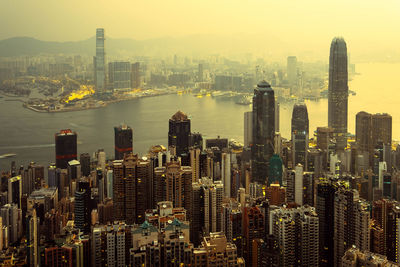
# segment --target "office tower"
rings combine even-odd
[[[252,111],[249,111],[244,113],[244,145],[245,147],[249,147],[252,142],[252,129],[253,131],[252,124],[252,120],[253,120],[252,116]]]
[[[212,148],[216,147],[221,151],[228,148],[228,139],[226,138],[220,138],[220,136],[216,137],[218,138],[210,139],[206,139],[206,148]]]
[[[369,228],[370,220],[370,216],[367,203],[359,198],[359,194],[357,190],[353,190],[340,188],[335,192],[334,209],[334,261],[334,266],[340,266],[342,257],[347,249],[354,245],[362,250],[369,250],[370,246],[370,232]]]
[[[49,212],[53,209],[58,209],[58,189],[55,187],[48,188],[43,188],[34,191],[27,197],[26,202],[26,209],[28,212],[36,208],[36,214],[40,219],[42,223],[45,221],[45,214]]]
[[[360,153],[368,153],[369,161],[369,166],[373,167],[374,149],[381,143],[385,147],[384,145],[391,146],[392,132],[392,117],[388,114],[371,114],[363,111],[356,114],[356,136],[357,148]]]
[[[275,131],[275,101],[274,92],[271,87],[267,82],[263,81],[258,84],[256,89],[254,91],[252,116],[253,114],[252,127],[253,128],[252,135],[251,159],[252,169],[252,181],[257,182],[261,184],[265,184],[268,175],[269,161],[274,153],[274,146],[273,148]]]
[[[331,266],[333,262],[334,254],[334,244],[333,240],[334,234],[334,212],[333,214],[334,206],[335,193],[337,189],[334,183],[326,179],[321,178],[317,186],[316,212],[317,212],[319,219],[319,251],[320,259],[319,266]]]
[[[34,208],[32,211],[32,215],[28,215],[26,219],[26,226],[27,244],[26,244],[28,249],[27,258],[28,266],[30,266],[34,267],[39,266],[39,262],[40,258],[38,247],[39,247],[39,237],[40,239],[39,232],[39,219],[36,215],[36,211]]]
[[[74,223],[76,227],[86,234],[90,232],[90,212],[91,214],[90,206],[91,190],[90,186],[89,181],[80,180],[77,184],[77,189],[75,192],[75,204],[74,209],[75,219]]]
[[[392,118],[390,114],[384,113],[382,114],[378,113],[372,115],[372,124],[373,134],[372,132],[374,142],[376,143],[381,142],[384,144],[389,144],[390,146],[392,139]]]
[[[277,183],[271,183],[267,188],[265,194],[268,201],[270,205],[274,205],[279,206],[286,203],[286,191],[284,187],[282,187]]]
[[[17,176],[8,179],[8,204],[15,204],[19,207],[17,208],[21,208],[22,187],[22,183],[21,176]]]
[[[203,80],[203,65],[204,64],[200,63],[198,65],[198,75],[197,79],[198,77],[198,82],[202,82]]]
[[[279,102],[275,101],[275,132],[279,132],[280,130],[280,106]]]
[[[223,184],[219,181],[213,182],[210,178],[204,177],[197,182],[192,184],[191,205],[191,209],[190,213],[191,219],[190,229],[191,237],[190,239],[196,247],[200,245],[201,237],[210,233],[211,232],[217,232],[221,231],[222,216],[221,212],[222,208],[222,201],[224,189]]]
[[[132,130],[129,126],[125,125],[122,125],[118,127],[114,127],[115,145],[115,160],[120,160],[124,158],[124,154],[132,153],[133,149],[133,135]]]
[[[319,221],[317,213],[313,207],[305,206],[297,208],[286,208],[284,207],[270,211],[270,217],[271,223],[269,231],[273,235],[278,239],[279,246],[281,250],[280,266],[318,266],[319,258],[318,246],[319,234]]]
[[[293,108],[292,119],[291,124],[291,132],[293,157],[293,165],[302,164],[300,165],[306,166],[307,160],[307,156],[309,137],[309,122],[307,108],[305,104],[295,104]]]
[[[243,233],[245,240],[243,255],[245,256],[245,260],[247,265],[252,266],[252,244],[253,240],[265,237],[265,218],[259,206],[247,206],[249,207],[244,207],[243,212]]]
[[[81,166],[79,161],[77,160],[72,160],[70,161],[69,161],[67,166],[68,174],[68,181],[70,182],[77,179],[81,178]]]
[[[137,89],[141,87],[141,82],[140,67],[140,63],[138,62],[131,64],[131,88],[133,89]]]
[[[203,150],[203,138],[201,133],[191,133],[190,138],[190,147],[197,148],[201,151]]]
[[[337,149],[341,150],[345,148],[347,144],[346,133],[347,135],[348,107],[348,82],[347,47],[343,38],[339,38],[335,37],[332,41],[330,49],[329,66],[329,75],[328,98],[328,125],[333,128],[337,143]]]
[[[289,84],[292,87],[297,85],[297,57],[295,56],[289,56],[287,59],[287,76]],[[292,95],[294,91],[291,87],[291,93]]]
[[[237,249],[235,245],[229,242],[223,233],[218,232],[216,233],[211,233],[203,238],[201,246],[193,250],[193,262],[192,266],[196,267],[209,266],[245,266],[244,259],[237,256]]]
[[[97,93],[101,93],[105,91],[106,85],[106,73],[105,64],[106,66],[105,59],[105,40],[104,29],[100,28],[99,28],[97,29],[96,30],[96,55],[94,58],[94,78],[96,90]]]
[[[72,160],[77,159],[77,134],[69,129],[65,129],[67,130],[61,130],[60,133],[56,133],[55,136],[55,147],[56,163],[56,167],[62,169],[66,169],[68,166],[68,162]]]
[[[179,156],[185,153],[188,153],[189,149],[191,128],[190,127],[190,120],[186,114],[181,111],[178,111],[173,115],[169,121],[168,143],[168,147],[175,146],[176,155]]]
[[[50,187],[55,187],[57,186],[56,179],[57,173],[57,169],[55,165],[55,163],[51,163],[48,167],[48,176],[46,184]]]
[[[110,62],[108,65],[108,74],[109,84],[113,90],[129,90],[131,87],[131,66],[129,62]]]
[[[144,219],[145,210],[150,208],[149,203],[152,199],[151,193],[149,196],[152,181],[150,161],[138,159],[138,156],[133,154],[126,154],[123,160],[117,160],[113,161],[113,192],[114,214],[114,220],[124,221],[128,224],[137,223],[142,223]]]
[[[82,176],[84,176],[86,177],[90,175],[91,168],[90,165],[90,157],[89,153],[83,153],[81,154],[80,155],[80,160]]]
[[[327,151],[331,140],[333,137],[333,129],[329,127],[317,127],[317,147],[322,150]]]

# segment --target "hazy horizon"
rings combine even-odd
[[[94,36],[96,28],[105,28],[106,37],[116,39],[127,38],[141,41],[162,38],[181,39],[197,37],[204,42],[214,41],[215,45],[229,46],[228,50],[234,53],[255,53],[264,54],[275,53],[300,56],[309,54],[314,58],[326,59],[331,40],[336,36],[343,36],[347,43],[349,51],[354,59],[364,61],[370,58],[399,61],[400,36],[392,34],[400,24],[400,0],[387,0],[383,2],[354,0],[350,2],[345,0],[331,1],[306,0],[302,1],[272,1],[250,0],[245,2],[236,0],[204,1],[183,1],[176,0],[162,1],[158,0],[142,1],[121,0],[112,2],[103,0],[69,1],[56,1],[46,0],[36,1],[22,0],[16,1],[2,0],[0,12],[0,24],[5,25],[0,32],[0,40],[14,37],[25,36],[47,41],[82,41]],[[236,39],[243,42],[228,42]]]

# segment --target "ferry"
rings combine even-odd
[[[17,154],[8,153],[10,154],[6,154],[0,155],[0,159],[10,158],[11,157],[15,157],[16,155]]]

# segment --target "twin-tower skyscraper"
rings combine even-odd
[[[268,175],[269,161],[274,152],[275,120],[275,102],[274,91],[268,83],[264,81],[259,83],[254,91],[253,101],[252,122],[251,163],[252,169],[252,180],[259,183],[264,184]],[[329,66],[328,108],[328,126],[332,128],[336,142],[336,150],[342,150],[347,146],[348,118],[348,69],[347,48],[346,43],[343,38],[335,37],[332,41],[330,49]],[[293,148],[297,152],[293,154],[294,162],[301,162],[305,165],[307,160],[308,136],[309,126],[307,108],[304,104],[294,106],[292,118],[292,130]]]

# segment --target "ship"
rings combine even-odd
[[[10,158],[11,157],[15,157],[16,155],[17,154],[10,153],[8,154],[6,154],[0,155],[0,159]]]
[[[252,97],[248,95],[242,95],[238,97],[235,102],[237,104],[244,105],[248,105],[252,104]]]

